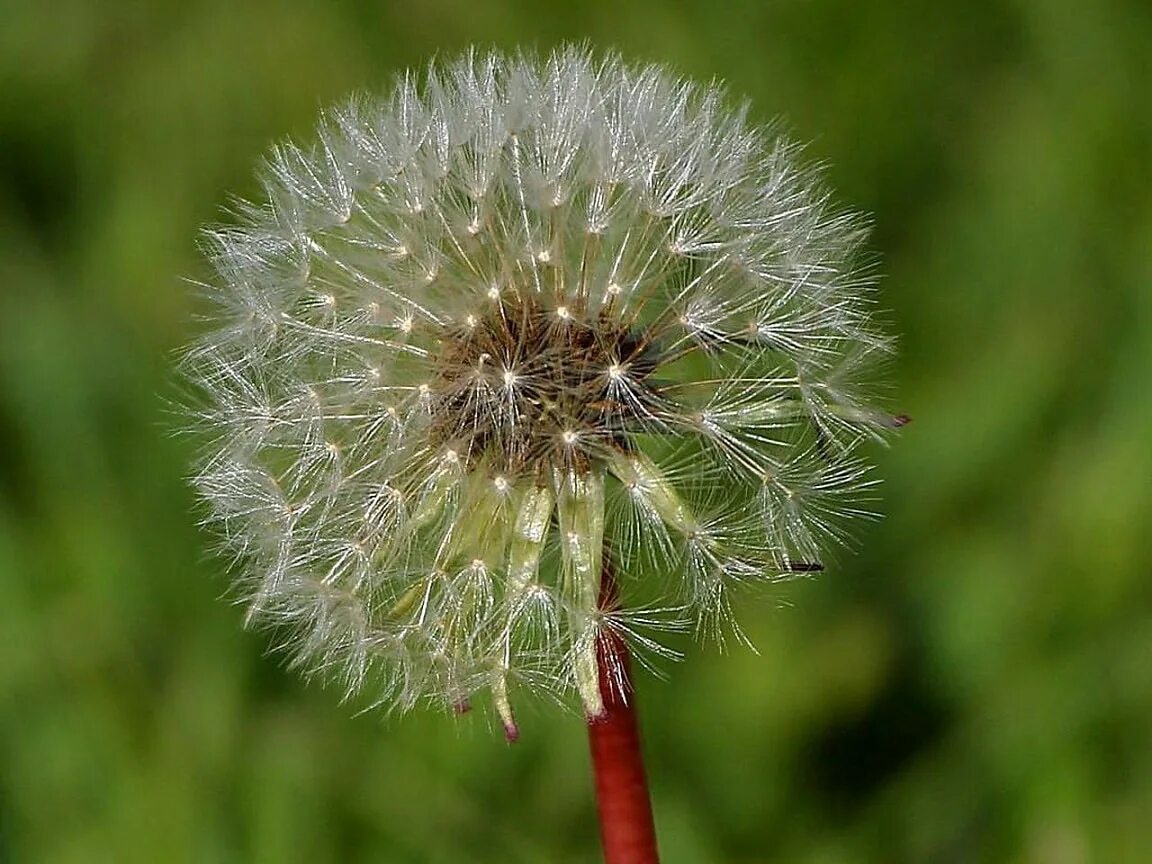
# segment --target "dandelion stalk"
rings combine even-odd
[[[613,631],[605,631],[598,644],[598,672],[604,707],[602,714],[587,719],[603,850],[606,864],[657,864],[658,858],[655,831],[647,779],[642,756],[629,653],[625,642]],[[602,578],[600,602],[601,609],[611,610],[617,603],[614,574],[607,565]]]
[[[277,146],[263,171],[264,200],[240,205],[236,223],[208,231],[210,327],[184,358],[194,422],[206,435],[196,481],[253,622],[279,628],[298,665],[398,713],[429,702],[454,712],[486,702],[510,741],[521,735],[514,705],[536,693],[577,701],[589,719],[607,853],[611,861],[656,860],[633,711],[629,658],[675,657],[663,633],[688,628],[717,639],[736,632],[732,598],[743,590],[823,569],[825,551],[848,541],[850,521],[870,515],[871,474],[859,446],[904,422],[872,407],[867,378],[890,345],[872,324],[871,274],[856,261],[865,233],[860,218],[838,211],[793,144],[750,126],[719,89],[569,47],[546,57],[473,53],[402,80],[388,97],[357,97],[324,117],[313,146]]]

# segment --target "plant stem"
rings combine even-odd
[[[604,706],[603,713],[587,720],[600,823],[602,845],[606,864],[659,864],[652,811],[640,744],[628,649],[621,636],[606,627],[597,643],[597,661],[599,684]],[[617,604],[617,591],[611,567],[605,561],[600,592],[600,608],[608,611]]]

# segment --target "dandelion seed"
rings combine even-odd
[[[660,627],[728,628],[733,591],[821,569],[827,549],[846,540],[845,522],[867,514],[868,473],[857,447],[908,422],[872,408],[862,374],[890,343],[870,323],[870,276],[853,263],[862,235],[860,220],[835,210],[795,146],[748,127],[714,89],[680,81],[665,71],[567,49],[546,58],[472,54],[433,69],[425,89],[406,82],[386,99],[355,99],[325,117],[313,149],[277,148],[264,174],[265,200],[245,209],[243,223],[207,235],[216,276],[214,329],[187,353],[187,374],[204,396],[194,413],[212,440],[196,476],[257,621],[288,625],[300,663],[400,711],[430,700],[455,711],[487,697],[510,735],[518,734],[512,705],[531,691],[574,696],[592,716],[611,701],[596,653],[613,639],[661,653]],[[604,599],[607,572],[620,598]]]

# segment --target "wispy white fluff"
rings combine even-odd
[[[853,264],[865,232],[860,219],[836,209],[793,145],[750,127],[719,90],[679,79],[665,71],[569,48],[545,58],[474,53],[400,81],[388,97],[356,97],[323,118],[315,144],[277,146],[263,171],[265,200],[244,207],[241,225],[208,232],[208,251],[216,271],[212,328],[186,355],[187,375],[199,391],[195,418],[212,434],[196,482],[236,566],[252,620],[288,625],[300,664],[338,676],[351,693],[371,684],[382,705],[405,709],[426,698],[457,706],[486,691],[511,734],[516,690],[577,691],[589,713],[600,709],[594,664],[597,634],[611,626],[643,650],[661,652],[660,629],[694,622],[706,631],[729,631],[732,590],[819,569],[826,547],[845,542],[845,520],[866,515],[871,478],[857,446],[895,423],[871,406],[862,376],[889,347],[871,325],[870,273]],[[605,566],[614,571],[622,596],[613,609],[598,595]]]

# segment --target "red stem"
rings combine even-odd
[[[599,685],[604,706],[602,715],[587,720],[603,849],[606,864],[659,864],[652,811],[640,744],[628,648],[621,637],[610,629],[605,629],[598,642],[597,651]],[[600,594],[601,609],[609,609],[616,605],[616,588],[611,568],[605,565]]]

